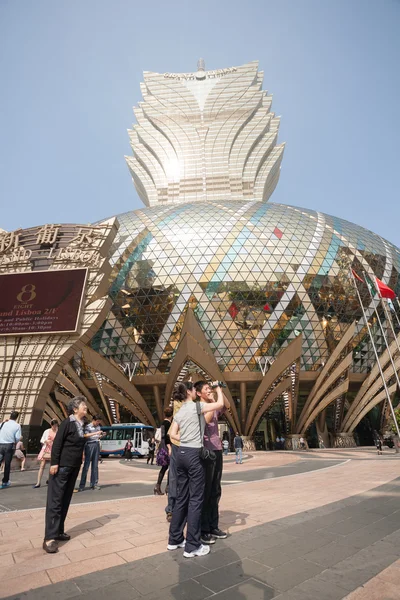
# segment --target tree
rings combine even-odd
[[[396,435],[397,435],[397,429],[394,422],[393,417],[391,417],[388,424],[391,431]],[[394,411],[396,418],[397,423],[400,429],[400,405],[398,405],[397,408],[394,409]]]

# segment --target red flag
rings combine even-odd
[[[240,310],[234,302],[233,302],[229,308],[228,311],[233,320],[234,319],[238,314]]]
[[[272,310],[269,304],[267,303],[266,303],[263,308],[264,311],[270,311]]]
[[[376,277],[375,277],[377,288],[378,286],[379,293],[382,298],[385,298],[393,300],[396,296],[395,292],[388,286]]]
[[[358,276],[356,272],[352,269],[352,273],[355,278],[359,281],[363,283],[365,283],[365,281],[359,276]]]

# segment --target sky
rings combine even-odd
[[[131,154],[127,132],[134,121],[132,107],[141,100],[140,85],[143,70],[159,72],[193,72],[200,57],[204,57],[207,69],[224,68],[258,60],[264,73],[264,88],[273,94],[273,111],[282,118],[279,139],[286,142],[280,181],[270,200],[321,211],[358,223],[400,246],[400,67],[400,0],[177,0],[0,0],[0,228],[10,230],[48,223],[87,223],[141,207],[123,156]]]

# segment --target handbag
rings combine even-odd
[[[169,466],[170,462],[170,457],[167,449],[164,445],[158,450],[156,458],[156,464],[161,467],[168,466]]]
[[[199,451],[199,455],[201,460],[206,463],[213,463],[216,459],[216,455],[214,451],[204,447],[203,440],[202,430],[201,425],[201,409],[200,404],[198,401],[196,404],[196,409],[198,416],[200,432],[201,443],[202,445]]]

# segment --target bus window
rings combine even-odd
[[[108,430],[103,433],[107,434],[101,439],[106,440],[112,440],[113,436],[113,432],[112,430]]]
[[[143,429],[142,428],[143,441],[146,442],[150,441],[154,435],[154,434],[153,430]]]
[[[136,431],[135,444],[135,448],[141,448],[142,444],[142,431],[137,429]]]
[[[124,438],[124,430],[117,429],[119,430],[114,430],[114,434],[113,439],[116,440],[123,440]]]
[[[128,440],[130,438],[132,441],[134,437],[134,430],[129,429],[125,429],[124,432],[125,438],[123,439]]]

